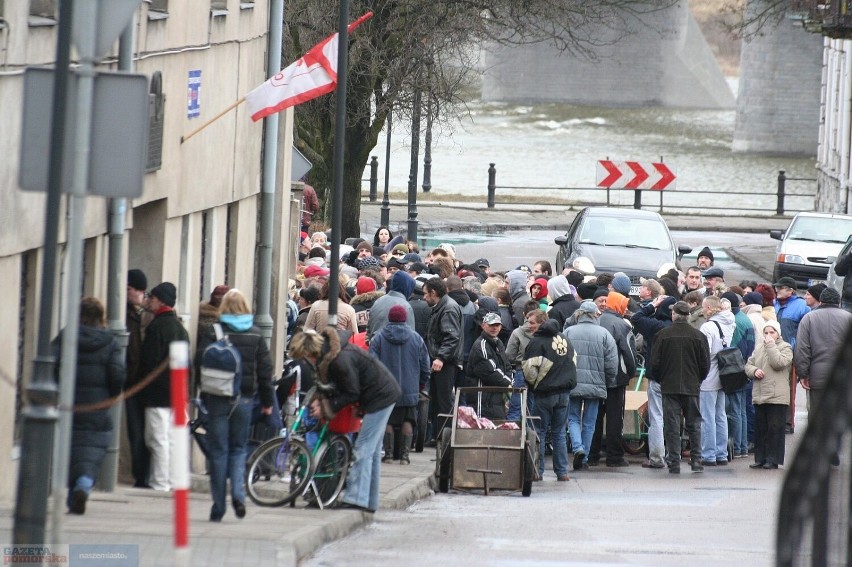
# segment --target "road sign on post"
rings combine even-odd
[[[663,163],[653,163],[628,161],[620,162],[605,160],[599,160],[596,167],[596,186],[614,189],[621,188],[638,190],[647,189],[655,190],[674,189],[676,176],[673,170],[667,165]]]

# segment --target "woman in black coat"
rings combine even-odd
[[[108,404],[104,404],[93,411],[80,407],[103,402],[120,394],[125,380],[125,359],[111,332],[105,329],[104,306],[96,297],[86,297],[81,300],[74,401],[76,410],[73,419],[67,505],[71,514],[84,514],[88,497],[94,485],[107,449],[113,437],[113,425]],[[52,345],[58,361],[61,351],[62,335]]]

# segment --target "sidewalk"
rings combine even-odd
[[[341,538],[373,520],[370,514],[353,510],[328,510],[308,509],[300,501],[295,507],[263,508],[246,501],[247,517],[238,521],[230,508],[220,524],[208,521],[211,503],[205,475],[193,475],[190,499],[190,540],[192,565],[219,566],[250,565],[254,567],[295,566],[298,560],[312,553],[327,543]],[[134,544],[139,546],[139,566],[174,565],[173,540],[173,502],[171,494],[120,486],[113,493],[93,492],[83,516],[63,515],[65,543],[106,544]],[[402,466],[396,462],[382,465],[380,514],[387,509],[404,509],[414,502],[431,495],[434,464],[434,449],[427,449],[422,453],[411,453],[412,465]],[[11,543],[15,509],[9,502],[0,506],[0,542]],[[48,516],[48,537],[51,522]]]

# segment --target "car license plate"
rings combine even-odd
[[[825,284],[826,282],[825,280],[819,279],[808,279],[808,287],[810,287],[819,284]]]
[[[640,286],[636,285],[631,285],[630,290],[630,295],[633,296],[637,296],[637,298],[639,294],[639,290]]]

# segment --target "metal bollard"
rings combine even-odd
[[[780,216],[784,214],[786,177],[785,170],[779,170],[777,181],[777,197],[776,214]]]
[[[495,204],[496,178],[496,169],[494,163],[490,163],[490,166],[488,170],[487,205],[488,208],[494,208]]]

